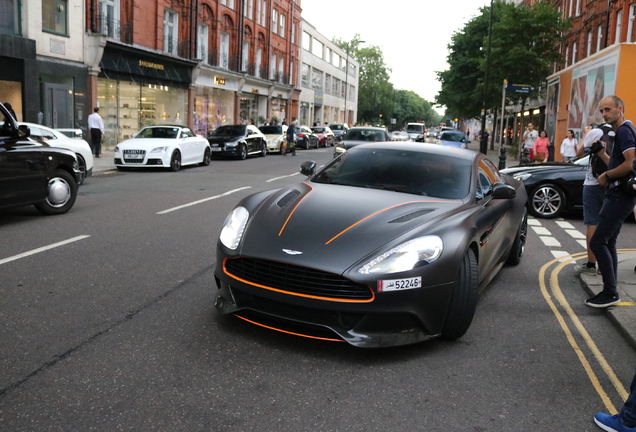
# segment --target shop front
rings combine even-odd
[[[0,33],[0,79],[0,94],[2,98],[0,102],[5,103],[10,103],[19,121],[27,121],[36,122],[39,110],[40,112],[38,87],[30,84],[37,81],[37,65],[35,45],[35,41],[28,39]]]
[[[215,129],[222,125],[234,123],[233,116],[235,105],[235,92],[237,88],[237,81],[222,75],[215,74],[211,71],[203,71],[202,69],[195,83],[193,122],[193,129],[196,133],[206,137]]]
[[[104,145],[111,146],[129,138],[143,127],[158,124],[168,124],[187,125],[188,115],[187,109],[188,91],[191,81],[191,73],[194,63],[126,47],[107,45],[100,63],[100,71],[97,81],[97,101],[105,127]]]

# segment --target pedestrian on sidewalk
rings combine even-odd
[[[292,156],[296,156],[296,151],[295,130],[298,123],[298,122],[295,117],[294,119],[293,117],[292,121],[287,130],[287,146],[288,150],[291,150],[292,154]]]
[[[91,137],[91,147],[95,157],[100,159],[101,149],[101,145],[102,139],[104,132],[104,124],[102,119],[99,113],[99,107],[95,107],[93,114],[89,115],[88,120],[88,127],[90,131]]]
[[[611,415],[603,413],[596,413],[594,417],[594,422],[603,430],[611,432],[636,432],[636,375],[635,373],[630,386],[630,393],[619,413],[614,415]]]
[[[534,148],[535,142],[539,136],[538,132],[534,128],[533,123],[528,123],[526,130],[523,135],[522,140],[522,151],[524,148],[530,151],[529,157],[532,162],[534,159]]]
[[[609,160],[608,169],[597,177],[599,184],[607,187],[597,226],[590,240],[590,249],[596,258],[603,281],[603,290],[593,297],[586,300],[585,305],[596,308],[605,308],[618,303],[620,299],[617,288],[617,280],[618,258],[616,250],[616,242],[625,219],[633,210],[636,203],[636,197],[629,196],[621,189],[621,178],[630,173],[633,160],[636,156],[636,140],[633,135],[631,122],[625,119],[624,112],[624,102],[616,96],[606,96],[599,102],[599,109],[606,123],[610,124],[616,133],[614,144]],[[606,152],[604,148],[598,151],[601,156]]]
[[[539,138],[535,139],[534,148],[534,161],[541,163],[548,161],[549,151],[549,147],[551,146],[550,141],[545,130],[541,130]]]
[[[577,158],[577,153],[579,143],[574,136],[574,131],[571,129],[569,129],[566,134],[566,138],[562,141],[561,145],[560,150],[561,155],[564,162],[571,162]]]

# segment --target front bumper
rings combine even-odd
[[[397,292],[375,293],[372,300],[365,302],[354,302],[306,297],[264,288],[227,274],[220,263],[215,272],[215,279],[218,290],[215,305],[222,314],[233,314],[246,321],[274,330],[310,338],[333,341],[344,341],[356,347],[372,348],[405,345],[421,342],[439,336],[442,331],[454,284],[450,283]]]

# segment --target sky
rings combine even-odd
[[[410,90],[432,103],[441,87],[435,72],[447,69],[448,45],[454,32],[461,30],[465,24],[478,14],[480,8],[491,3],[487,0],[390,0],[385,2],[369,0],[302,0],[302,16],[324,36],[331,40],[335,37],[344,40],[351,40],[357,33],[365,43],[361,46],[378,46],[382,51],[385,63],[392,71],[390,81],[396,89]]]

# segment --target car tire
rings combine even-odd
[[[477,304],[478,288],[478,279],[477,260],[473,249],[468,249],[461,262],[456,281],[442,333],[443,338],[449,340],[457,339],[465,334],[469,327],[473,319]]]
[[[203,160],[201,163],[202,166],[209,166],[211,162],[211,152],[209,148],[206,148],[204,152]]]
[[[560,187],[554,184],[547,183],[534,187],[529,195],[529,210],[532,215],[538,218],[554,218],[559,216],[565,208],[567,202],[565,193]]]
[[[76,199],[78,187],[76,182],[72,175],[63,170],[55,170],[49,179],[46,200],[42,203],[36,205],[36,208],[42,213],[46,215],[56,215],[65,213],[72,208]]]
[[[247,157],[247,149],[245,144],[239,144],[238,150],[237,157],[239,160],[245,160]]]
[[[527,211],[524,207],[524,213],[519,227],[509,253],[506,263],[508,265],[517,265],[521,262],[521,257],[524,251],[527,235]]]
[[[175,150],[172,154],[170,161],[170,170],[174,172],[178,172],[181,167],[181,155],[179,151]]]
[[[267,147],[266,143],[263,142],[262,145],[262,149],[260,154],[259,155],[259,156],[264,157],[267,155]]]
[[[78,180],[77,181],[77,186],[81,185],[85,181],[87,173],[87,165],[85,160],[80,154],[76,154],[78,165],[80,171],[80,175]]]

